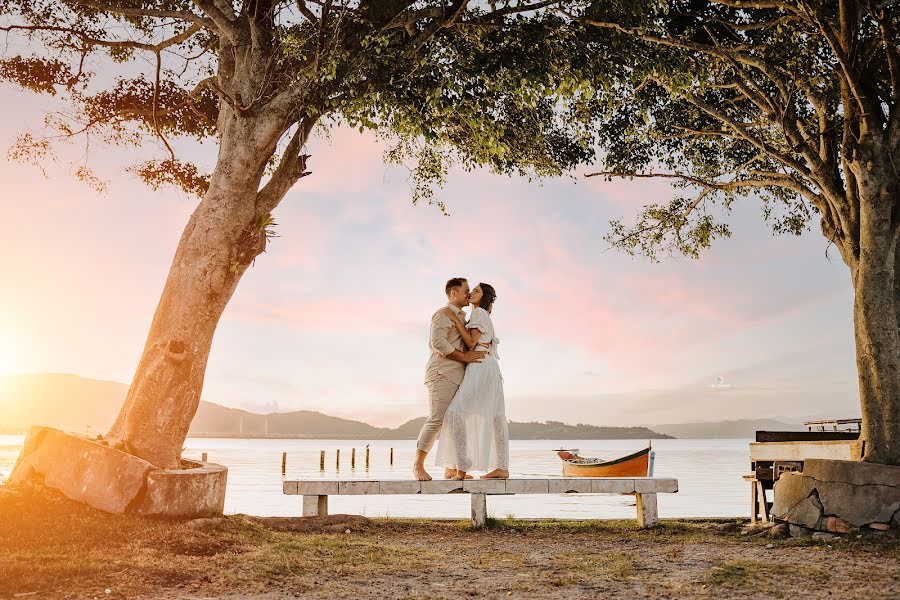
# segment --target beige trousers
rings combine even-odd
[[[431,450],[437,438],[443,423],[444,415],[456,392],[460,385],[450,382],[444,375],[440,375],[425,383],[429,393],[430,412],[429,416],[421,430],[417,442],[417,449],[426,452]]]

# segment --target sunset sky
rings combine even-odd
[[[757,417],[858,416],[849,277],[836,249],[829,252],[816,224],[803,238],[772,237],[753,202],[740,206],[731,217],[735,236],[717,244],[699,261],[671,257],[658,265],[611,250],[603,240],[610,218],[631,218],[645,202],[665,202],[671,193],[664,183],[559,179],[537,183],[480,172],[454,174],[442,194],[451,216],[429,206],[412,206],[408,172],[382,163],[383,146],[370,134],[336,128],[329,141],[318,137],[310,146],[312,176],[302,179],[275,212],[280,236],[243,279],[219,327],[206,376],[205,400],[257,411],[310,409],[387,426],[425,414],[424,369],[430,313],[444,303],[443,281],[457,275],[493,284],[499,295],[494,314],[510,418],[625,425]],[[149,154],[105,148],[97,140],[90,146],[89,161],[110,185],[102,195],[75,180],[67,160],[37,167],[3,161],[3,233],[0,237],[0,373],[63,372],[94,378],[130,382],[179,236],[197,200],[174,190],[152,191],[123,169]],[[0,93],[7,114],[0,127],[0,145],[6,150],[22,130],[39,128],[51,101],[5,86]],[[211,166],[214,148],[181,145],[185,157]],[[82,156],[84,145],[71,148],[69,158]]]

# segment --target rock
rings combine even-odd
[[[766,544],[765,548],[768,549],[772,549],[774,548],[774,544],[768,543],[770,544]]]
[[[225,492],[227,480],[227,466],[210,463],[193,463],[202,465],[196,468],[176,469],[159,469],[149,472],[146,481],[146,492],[135,510],[139,514],[174,517],[197,517],[222,515],[224,508]]]
[[[776,518],[783,519],[788,511],[810,496],[816,488],[816,480],[801,473],[785,473],[775,482],[773,492],[773,505],[770,513]]]
[[[819,498],[827,514],[838,516],[856,527],[872,522],[889,522],[894,512],[900,509],[900,487],[883,486],[873,482],[867,485],[850,484],[835,481],[817,483]]]
[[[143,489],[147,475],[154,467],[147,461],[97,443],[86,438],[46,427],[32,427],[10,478],[10,483],[22,483],[39,479],[46,486],[56,489],[69,498],[110,513],[123,514],[136,499]]]
[[[781,523],[769,529],[766,533],[767,537],[777,539],[786,538],[791,535],[790,530],[790,525],[787,523]]]
[[[874,522],[868,524],[867,527],[873,530],[880,531],[889,531],[891,528],[891,524]]]
[[[803,473],[782,474],[774,488],[774,502],[772,513],[776,517],[811,528],[815,512],[806,500],[814,491],[822,508],[823,514],[833,516],[834,520],[825,520],[817,526],[832,532],[842,533],[873,522],[890,523],[900,512],[900,467],[849,461],[810,459],[805,461]]]
[[[836,536],[830,533],[822,532],[816,532],[812,533],[811,537],[816,540],[823,541],[828,541],[832,540],[836,538]]]
[[[804,460],[803,475],[811,477],[818,481],[835,481],[858,486],[874,484],[900,488],[900,466],[884,465],[854,461],[815,459]]]
[[[839,517],[829,516],[824,518],[820,528],[824,530],[833,533],[849,533],[855,529],[850,523]]]
[[[793,524],[789,524],[789,530],[791,537],[809,537],[812,535],[812,531],[804,527]]]
[[[823,512],[822,504],[815,495],[811,495],[800,502],[785,513],[781,518],[786,521],[797,525],[801,525],[810,529],[818,529],[822,520]]]

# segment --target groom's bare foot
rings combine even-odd
[[[415,464],[413,467],[413,473],[416,480],[421,481],[431,481],[432,477],[427,472],[422,465]]]
[[[496,469],[486,474],[481,476],[481,479],[509,479],[509,474],[508,470],[502,469]]]
[[[452,479],[456,479],[457,470],[453,469],[445,468],[444,477],[444,478],[449,480]]]

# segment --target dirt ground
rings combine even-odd
[[[777,540],[742,533],[742,521],[664,521],[654,530],[639,531],[631,521],[572,522],[493,520],[481,531],[462,521],[373,520],[340,514],[322,518],[257,518],[237,514],[223,519],[183,522],[110,516],[46,492],[37,494],[0,486],[0,598],[156,598],[175,599],[398,598],[402,599],[501,598],[579,599],[586,598],[900,598],[900,541],[888,534],[857,536],[823,542],[804,539]]]

